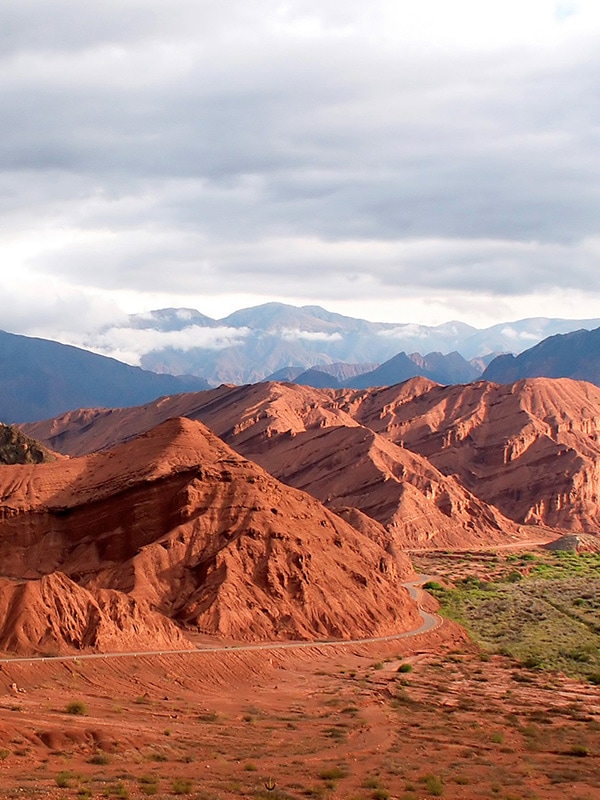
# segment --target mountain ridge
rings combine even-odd
[[[111,450],[49,464],[0,466],[0,554],[3,566],[0,582],[0,610],[4,612],[0,635],[0,648],[27,653],[57,648],[60,653],[88,649],[174,649],[192,647],[186,631],[197,631],[241,641],[382,635],[416,626],[419,612],[398,580],[414,573],[406,556],[388,552],[381,543],[382,531],[376,524],[358,531],[307,494],[284,485],[226,445],[199,422],[173,417],[138,437]],[[54,621],[48,629],[46,615]]]

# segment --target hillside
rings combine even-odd
[[[47,340],[20,336],[0,331],[0,420],[6,424],[44,419],[75,408],[106,406],[119,407],[136,405],[161,396],[206,388],[208,384],[202,379],[189,376],[159,375],[88,351]]]
[[[545,379],[539,378],[502,385],[482,381],[465,386],[443,387],[417,380],[408,382],[401,387],[391,387],[349,397],[344,408],[354,419],[385,437],[427,458],[444,474],[456,475],[467,489],[515,522],[600,534],[600,512],[597,493],[600,465],[600,389],[590,384],[566,379]]]
[[[283,485],[259,467],[241,457],[199,423],[185,419],[171,419],[134,440],[109,451],[48,464],[0,466],[0,559],[3,566],[0,581],[0,650],[30,652],[191,647],[185,633],[197,631],[236,640],[347,638],[383,634],[415,627],[419,614],[398,581],[413,572],[409,560],[382,547],[380,527],[363,525],[360,532],[310,496]]]
[[[441,386],[419,377],[395,386],[363,390],[321,390],[285,384],[260,384],[219,389],[172,398],[137,409],[117,411],[82,411],[23,428],[26,432],[61,453],[80,453],[111,446],[175,414],[200,419],[237,449],[291,483],[308,489],[333,507],[353,486],[349,477],[359,473],[358,464],[369,458],[378,477],[365,484],[364,502],[354,501],[367,514],[369,492],[389,491],[389,504],[379,499],[375,518],[390,527],[395,518],[393,495],[409,485],[426,487],[429,479],[435,488],[418,490],[429,504],[420,508],[427,509],[446,492],[456,499],[443,531],[449,534],[454,522],[465,527],[464,547],[486,540],[497,541],[496,524],[489,525],[490,516],[480,511],[460,517],[475,499],[493,508],[500,527],[512,536],[512,528],[501,519],[507,516],[513,523],[600,534],[600,513],[596,488],[600,475],[600,387],[567,379],[532,379],[504,386],[482,381],[462,386]],[[381,456],[381,438],[397,446],[393,456]],[[340,462],[336,469],[319,468],[328,460]],[[349,432],[336,432],[337,441],[327,429],[341,426]],[[356,427],[378,435],[375,439],[352,430]],[[336,478],[336,470],[347,478],[346,488]],[[406,460],[415,456],[425,459],[419,466]],[[424,515],[422,537],[428,524]],[[381,467],[386,461],[397,466]]]
[[[499,356],[492,361],[483,373],[482,378],[499,383],[511,383],[521,379],[538,377],[559,378],[563,377],[587,381],[600,387],[600,328],[593,330],[580,330],[560,335],[551,336],[533,347],[516,356],[510,354]]]

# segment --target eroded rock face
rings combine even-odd
[[[461,387],[441,387],[434,385],[407,401],[392,388],[377,391],[364,398],[354,412],[354,418],[386,437],[426,457],[445,474],[456,474],[469,490],[517,522],[575,531],[600,533],[599,493],[600,437],[600,389],[590,384],[566,379],[539,379],[528,379],[508,386],[480,382]]]
[[[331,508],[353,506],[388,528],[388,539],[399,549],[429,547],[473,547],[513,541],[521,535],[516,525],[465,488],[454,476],[446,476],[425,458],[391,441],[387,431],[377,432],[375,428],[388,412],[385,407],[376,408],[377,391],[321,390],[294,385],[273,383],[239,387],[222,387],[209,392],[171,397],[137,409],[73,413],[52,421],[27,428],[64,452],[78,453],[112,444],[116,437],[129,438],[173,412],[201,420],[239,452],[255,461],[286,484],[305,490]],[[394,389],[396,402],[409,402],[437,385],[424,379],[416,379]],[[366,424],[356,416],[367,408],[374,413],[375,424],[365,416]]]
[[[29,652],[57,649],[150,649],[182,646],[185,628],[241,640],[373,636],[415,627],[419,614],[399,581],[413,572],[409,561],[403,555],[389,552],[378,541],[380,530],[356,529],[309,496],[284,485],[256,465],[234,452],[200,423],[184,419],[171,419],[140,437],[113,450],[50,464],[0,467],[0,559],[4,576],[0,584],[0,610],[6,622],[0,634],[0,648]]]

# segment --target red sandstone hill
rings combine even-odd
[[[581,381],[537,378],[519,381],[511,385],[500,385],[483,381],[463,386],[444,387],[423,382],[415,388],[412,381],[400,387],[392,387],[349,398],[343,409],[356,420],[391,440],[425,456],[445,474],[456,474],[469,490],[516,522],[541,525],[572,531],[600,533],[599,485],[600,473],[600,388]]]
[[[166,398],[136,409],[82,411],[23,427],[25,431],[61,453],[80,453],[106,447],[135,435],[174,413],[200,419],[240,452],[257,461],[287,482],[302,486],[331,505],[352,503],[391,528],[401,519],[408,544],[416,541],[443,546],[447,533],[449,545],[460,532],[464,547],[498,541],[497,524],[512,536],[514,531],[502,515],[517,523],[595,534],[600,533],[598,482],[600,458],[600,387],[567,379],[528,379],[506,386],[481,381],[463,386],[440,386],[424,378],[415,378],[397,386],[364,390],[330,390],[280,384],[219,388],[211,391]],[[359,462],[365,470],[364,492],[350,479],[359,474]],[[436,520],[440,502],[449,512],[441,528]],[[420,517],[432,522],[417,531],[408,521]],[[381,438],[397,446],[393,458]],[[404,502],[412,492],[415,503],[411,510]],[[328,431],[342,425],[346,433]],[[378,435],[370,440],[365,430]],[[299,458],[303,469],[294,469]],[[473,495],[482,506],[476,507]]]
[[[372,636],[410,628],[417,624],[417,610],[399,581],[413,571],[408,559],[381,546],[381,528],[363,520],[359,531],[308,495],[283,485],[256,465],[234,452],[200,423],[184,419],[171,419],[140,437],[113,450],[47,464],[0,466],[0,619],[0,649],[27,652],[186,647],[185,630],[198,630],[238,640]]]
[[[454,476],[445,476],[430,461],[392,442],[355,419],[356,412],[375,391],[321,390],[294,385],[272,383],[237,387],[223,386],[212,391],[171,397],[134,409],[83,411],[69,414],[50,422],[26,426],[29,433],[40,437],[61,452],[83,452],[104,447],[133,436],[173,414],[200,419],[239,452],[252,459],[285,483],[307,491],[331,508],[355,507],[388,528],[390,542],[400,549],[420,547],[476,547],[515,541],[521,535],[518,526],[470,492]],[[428,381],[418,380],[398,391],[413,393],[436,385]]]

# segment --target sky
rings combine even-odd
[[[330,310],[377,321],[436,324],[456,318],[480,327],[529,316],[600,317],[600,4],[595,0],[251,0],[21,0],[3,3],[0,14],[0,287],[3,297],[0,329],[77,343],[86,335],[131,313],[164,307],[189,307],[218,319],[237,309],[275,300],[297,305],[318,304]]]

